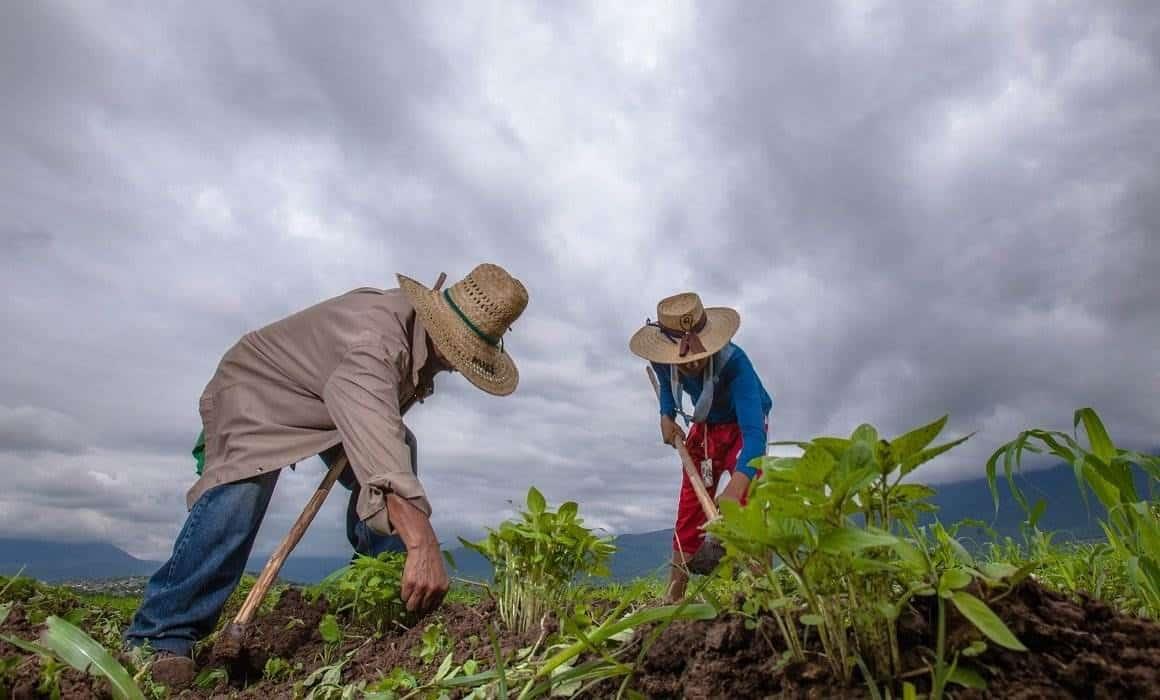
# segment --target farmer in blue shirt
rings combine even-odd
[[[698,294],[683,293],[663,299],[657,306],[658,322],[649,322],[634,334],[629,345],[633,353],[651,362],[659,378],[660,429],[663,442],[674,445],[681,439],[700,470],[708,491],[714,495],[723,472],[732,474],[727,486],[719,497],[744,503],[749,483],[758,471],[749,462],[765,455],[768,414],[773,405],[745,351],[730,341],[740,326],[740,315],[732,308],[718,307],[704,308]],[[667,596],[671,602],[683,597],[688,578],[686,562],[700,549],[705,537],[701,529],[707,520],[687,475],[683,475],[673,539],[674,552]],[[683,412],[681,393],[688,393],[694,406],[692,415]],[[691,427],[687,436],[675,420],[678,412]]]

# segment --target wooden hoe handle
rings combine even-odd
[[[691,483],[704,513],[709,521],[715,520],[718,516],[718,510],[715,503],[705,487],[700,473],[683,442],[677,441],[674,446],[678,453],[686,476]],[[659,384],[652,366],[646,366],[646,371],[659,401]]]
[[[264,567],[233,621],[236,625],[245,626],[252,620],[262,600],[277,577],[285,561],[293,549],[301,539],[324,502],[335,481],[348,464],[348,457],[343,453],[333,463],[321,481],[320,485]]]

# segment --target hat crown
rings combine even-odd
[[[448,294],[462,313],[482,333],[492,338],[499,339],[520,316],[528,305],[528,293],[523,284],[498,265],[485,263],[477,266],[464,278],[448,288]]]
[[[657,305],[657,314],[658,322],[666,328],[677,331],[692,331],[705,316],[705,309],[698,294],[690,292],[685,292],[662,299]]]

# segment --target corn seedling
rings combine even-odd
[[[997,449],[987,461],[987,478],[995,504],[998,509],[997,471],[1000,458],[1012,494],[1033,525],[1048,505],[1041,499],[1031,506],[1013,477],[1021,468],[1023,454],[1046,452],[1071,464],[1086,503],[1090,490],[1104,509],[1104,519],[1100,521],[1110,549],[1140,601],[1143,612],[1154,618],[1160,614],[1160,506],[1151,494],[1160,478],[1160,458],[1116,447],[1095,410],[1082,407],[1073,413],[1073,434],[1041,429],[1024,430],[1013,440]],[[1145,499],[1138,491],[1135,479],[1137,469],[1146,477],[1150,495]],[[1079,441],[1079,428],[1082,423],[1089,446],[1083,447]]]
[[[521,520],[504,522],[498,530],[490,530],[485,540],[475,543],[459,538],[464,545],[482,554],[493,566],[501,620],[510,629],[527,633],[550,611],[569,608],[574,594],[573,580],[582,575],[607,576],[606,562],[615,549],[610,538],[599,538],[583,525],[576,502],[565,502],[555,511],[548,508],[541,493],[532,486],[527,494],[527,510],[520,513]]]

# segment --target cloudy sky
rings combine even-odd
[[[506,344],[522,368],[521,388],[506,400],[485,396],[454,375],[408,420],[420,438],[420,469],[445,540],[499,522],[533,482],[553,501],[578,499],[590,522],[620,533],[671,525],[680,471],[672,451],[660,445],[651,390],[626,341],[664,295],[690,289],[743,315],[739,336],[774,398],[773,440],[848,432],[865,420],[892,434],[950,412],[950,435],[980,431],[967,445],[928,467],[933,482],[973,477],[992,448],[1026,426],[1068,427],[1073,408],[1094,405],[1126,446],[1160,444],[1160,10],[1151,2],[703,2],[493,3],[5,2],[0,17],[0,235],[3,355],[0,366],[0,535],[108,540],[142,557],[164,558],[184,516],[199,395],[223,352],[243,333],[354,286],[393,286],[396,271],[430,282],[443,270],[456,280],[481,260],[502,263],[531,290],[531,304]],[[257,548],[269,551],[315,486],[322,466],[312,459],[282,480]],[[345,495],[335,493],[302,547],[311,554],[347,552],[341,522]]]

